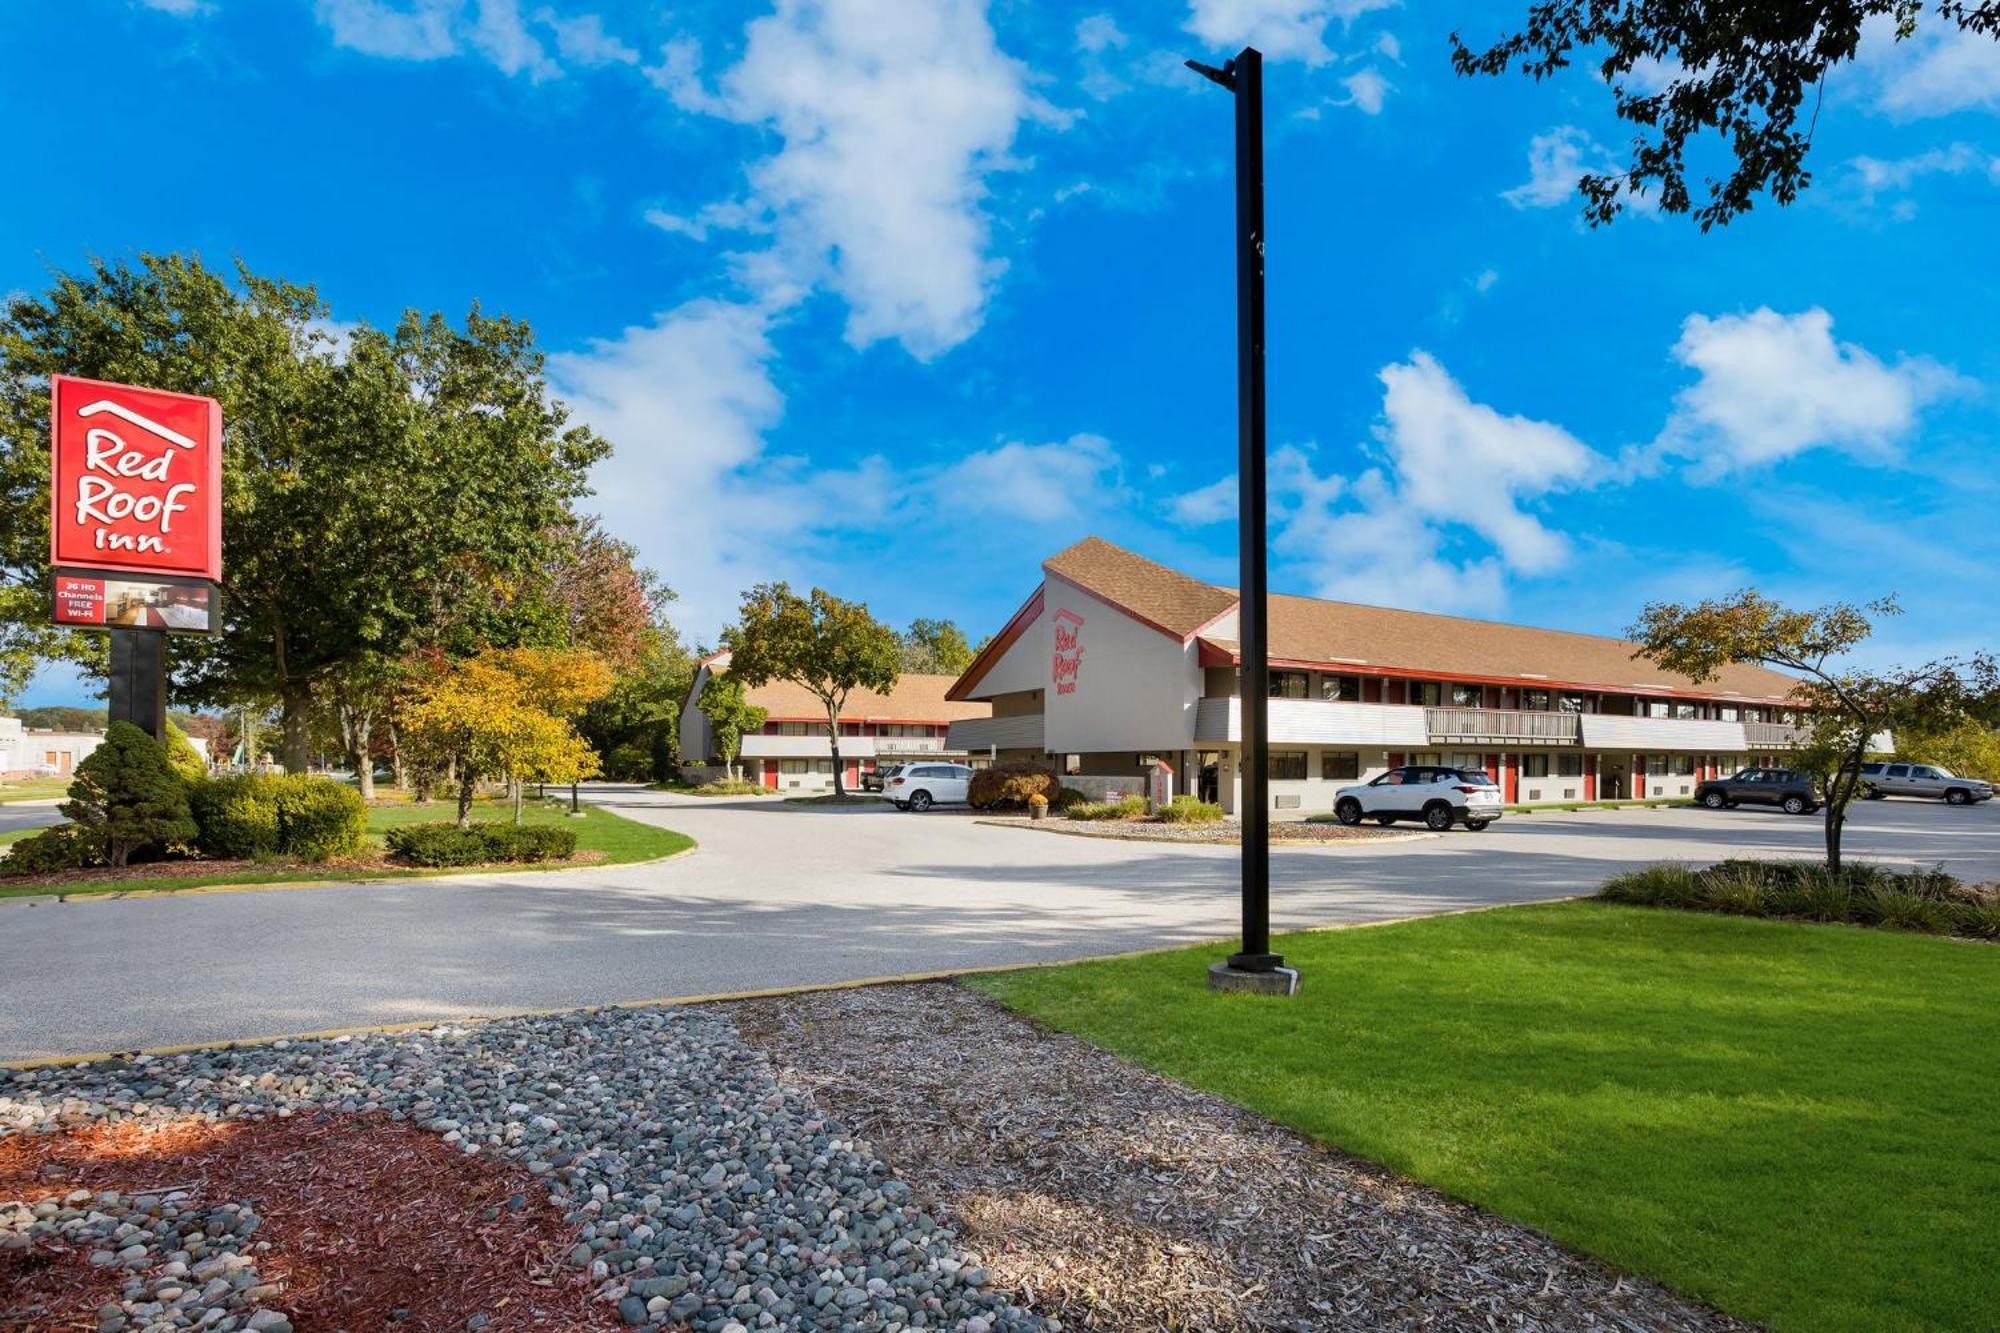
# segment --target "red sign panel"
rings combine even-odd
[[[1058,609],[1052,620],[1053,644],[1051,681],[1058,695],[1072,695],[1078,687],[1083,650],[1080,641],[1081,617],[1066,609]]]
[[[55,375],[52,384],[52,564],[221,580],[221,412],[214,399]]]
[[[105,579],[58,574],[55,580],[55,620],[57,624],[105,625]]]

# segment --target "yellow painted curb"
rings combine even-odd
[[[1195,847],[1237,847],[1241,845],[1241,836],[1228,841],[1208,841],[1149,836],[1141,834],[1090,832],[1083,829],[1063,827],[1060,820],[1031,821],[978,818],[974,822],[986,826],[1011,828],[1107,841]],[[1325,840],[1272,838],[1268,845],[1274,850],[1319,850],[1428,840],[1444,836],[1438,833],[1412,831],[1352,839]]]
[[[145,1056],[158,1058],[204,1051],[221,1051],[261,1047],[284,1041],[322,1041],[354,1036],[387,1035],[523,1018],[708,1005],[885,986],[950,981],[966,977],[1059,968],[1084,963],[1134,959],[1232,943],[1234,935],[1082,957],[890,974],[847,980],[556,1008],[512,1010],[485,1014],[201,1042],[119,1051],[104,1051],[0,1062],[0,1069],[21,1071],[76,1066]],[[1331,924],[1276,932],[1281,935],[1331,933],[1582,899],[1593,895],[1568,895],[1519,903],[1490,904],[1379,920]]]
[[[60,905],[79,905],[92,902],[199,896],[217,894],[367,887],[391,884],[466,878],[482,875],[527,873],[547,875],[582,871],[631,868],[657,864],[687,856],[698,850],[699,844],[660,856],[634,861],[539,867],[527,864],[510,867],[503,863],[488,867],[342,878],[265,883],[196,885],[181,889],[161,888],[120,889],[68,894],[59,893],[0,897],[0,908],[14,900],[39,901],[52,898]]]

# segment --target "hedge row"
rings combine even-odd
[[[489,822],[474,823],[463,827],[449,821],[410,825],[390,830],[385,837],[391,853],[412,864],[428,867],[450,867],[507,862],[535,862],[567,858],[576,851],[577,835],[573,829],[548,825],[519,825]]]
[[[357,791],[339,782],[314,776],[246,774],[205,781],[191,788],[190,803],[198,829],[197,847],[204,856],[217,859],[282,858],[314,862],[355,855],[363,848],[367,829],[367,808]]]
[[[1837,874],[1816,863],[1727,860],[1701,871],[1678,864],[1655,865],[1615,877],[1604,884],[1598,894],[1609,902],[1819,922],[1836,922],[1983,939],[2000,939],[2000,887],[1965,885],[1941,870],[1896,871],[1865,863],[1846,866]]]

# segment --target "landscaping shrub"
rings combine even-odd
[[[1067,819],[1084,821],[1101,821],[1135,819],[1143,816],[1146,812],[1146,800],[1139,796],[1129,796],[1117,802],[1083,802],[1066,807],[1064,813]]]
[[[1090,799],[1087,793],[1074,787],[1062,786],[1055,797],[1051,799],[1051,805],[1060,809],[1066,809],[1073,805],[1087,803]]]
[[[392,853],[411,864],[434,868],[509,862],[533,862],[567,858],[575,852],[577,836],[573,829],[546,825],[518,825],[488,822],[474,823],[462,828],[450,821],[410,825],[390,830],[385,838]]]
[[[307,775],[244,774],[198,783],[192,794],[193,817],[198,829],[197,844],[204,856],[221,859],[247,859],[285,856],[314,862],[359,853],[366,838],[367,809],[357,791],[333,780]]]
[[[73,825],[63,824],[42,830],[14,843],[0,862],[0,875],[21,876],[52,874],[93,866],[101,863],[98,845],[94,839]]]
[[[968,803],[977,809],[1025,807],[1030,796],[1040,794],[1054,805],[1062,790],[1055,771],[1043,765],[1023,762],[1011,762],[993,765],[975,771],[968,787]]]
[[[757,782],[738,778],[724,778],[707,783],[692,789],[692,794],[708,796],[764,795],[769,790]]]
[[[171,768],[165,747],[130,722],[112,722],[101,745],[78,765],[62,811],[100,851],[105,862],[117,868],[127,865],[135,854],[165,849],[170,844],[193,841],[197,831],[189,809],[186,782]]]
[[[1598,895],[1612,902],[1822,922],[1843,922],[1923,933],[1953,934],[1980,939],[2000,939],[2000,885],[1966,886],[1939,868],[1899,871],[1867,863],[1849,864],[1836,874],[1817,862],[1768,862],[1728,859],[1700,872],[1681,865],[1654,865],[1614,877],[1602,886]]]
[[[1203,801],[1192,795],[1183,794],[1175,797],[1165,806],[1159,809],[1158,816],[1162,822],[1177,824],[1200,824],[1218,822],[1224,818],[1224,811],[1219,804]]]

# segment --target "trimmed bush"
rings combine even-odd
[[[1923,933],[1954,934],[1977,939],[2000,939],[2000,885],[1968,886],[1938,868],[1902,872],[1867,863],[1849,864],[1836,874],[1817,862],[1728,860],[1699,871],[1680,865],[1654,865],[1614,877],[1601,887],[1599,897],[1621,903],[1820,922],[1843,922]]]
[[[366,839],[367,810],[357,791],[333,780],[306,775],[245,774],[211,780],[195,786],[191,802],[198,831],[197,844],[204,855],[216,859],[249,859],[287,857],[316,862],[359,853]]]
[[[1129,796],[1117,802],[1084,802],[1067,807],[1064,812],[1066,818],[1083,821],[1104,821],[1136,819],[1146,815],[1146,799],[1139,796]]]
[[[1073,787],[1063,786],[1055,797],[1051,799],[1051,805],[1060,809],[1066,809],[1071,806],[1088,802],[1090,798],[1086,792]]]
[[[79,834],[92,840],[108,864],[122,868],[136,855],[159,851],[194,839],[197,829],[190,814],[186,782],[170,767],[166,748],[133,723],[111,722],[102,743],[77,766],[62,812],[79,828]]]
[[[410,825],[390,830],[385,838],[392,853],[411,864],[434,868],[513,862],[535,862],[567,858],[575,852],[577,836],[573,829],[546,825],[518,825],[490,822],[475,823],[463,828],[450,821]]]
[[[63,824],[42,830],[14,843],[0,862],[0,876],[23,876],[53,874],[94,866],[103,863],[96,841],[75,825]]]
[[[770,791],[760,783],[744,779],[720,779],[692,788],[692,794],[704,796],[765,795]]]
[[[1175,797],[1158,811],[1158,818],[1163,822],[1177,824],[1201,824],[1222,821],[1225,813],[1219,804],[1202,801],[1198,797],[1184,794]]]
[[[968,787],[968,804],[979,809],[1025,807],[1032,795],[1041,795],[1051,804],[1056,804],[1062,789],[1054,771],[1044,765],[1011,761],[975,770]]]

